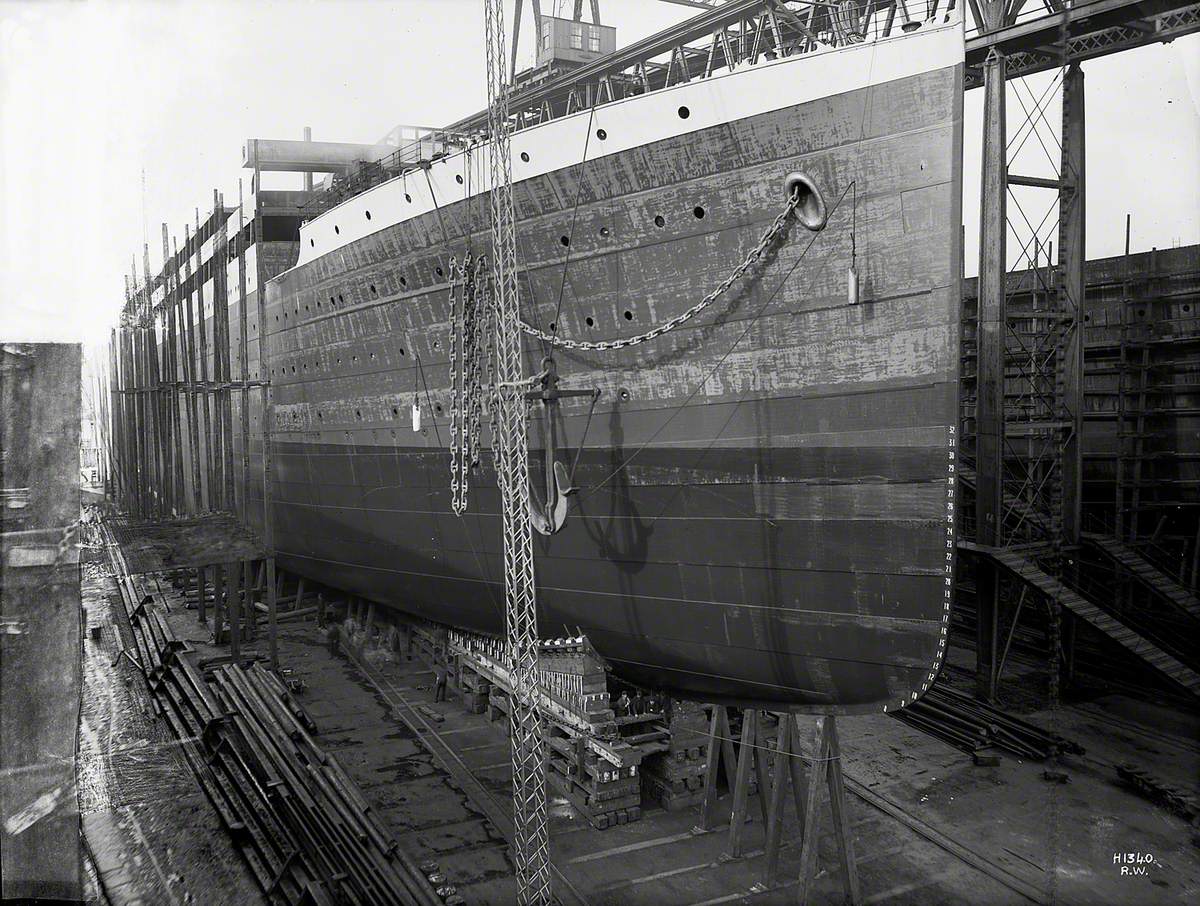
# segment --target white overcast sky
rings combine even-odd
[[[145,221],[155,271],[161,259],[161,221],[182,241],[184,225],[210,210],[215,187],[236,203],[242,141],[248,137],[299,137],[308,124],[317,140],[374,141],[398,123],[442,126],[485,106],[482,0],[203,2],[0,2],[0,339],[98,339],[115,319],[132,254],[140,255]],[[1200,242],[1200,35],[1085,64],[1088,94],[1088,254],[1094,257],[1122,251],[1125,212],[1133,213],[1133,250]],[[619,47],[690,16],[690,9],[653,0],[602,0],[602,19],[618,28]],[[967,272],[975,273],[981,92],[973,91],[966,100],[964,190]],[[533,51],[523,39],[523,60],[530,61]]]

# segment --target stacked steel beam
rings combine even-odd
[[[271,904],[298,904],[417,904],[431,906],[458,901],[454,889],[444,886],[436,891],[423,873],[399,850],[339,764],[313,741],[311,723],[279,679],[256,663],[220,665],[206,675],[189,657],[187,644],[176,639],[153,599],[137,578],[129,575],[119,548],[106,530],[109,551],[137,653],[126,652],[146,677],[156,709],[171,727],[188,762]]]
[[[1063,753],[1084,755],[1084,749],[1077,744],[940,684],[935,684],[916,702],[892,714],[896,718],[969,754],[975,755],[988,749],[1001,749],[1022,757],[1039,760]]]

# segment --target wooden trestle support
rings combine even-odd
[[[806,753],[801,743],[801,716],[788,713],[779,714],[778,732],[773,746],[763,736],[763,712],[751,709],[744,710],[741,737],[736,751],[727,707],[713,705],[708,736],[708,757],[700,832],[711,832],[727,823],[729,827],[728,859],[743,858],[749,795],[756,785],[765,834],[765,864],[758,890],[771,889],[780,883],[780,858],[789,783],[802,839],[797,903],[808,903],[816,873],[822,788],[827,789],[847,901],[858,906],[862,901],[847,807],[836,718],[833,714],[816,716],[811,750]],[[727,805],[720,802],[719,777],[723,773],[733,796]],[[804,765],[810,766],[806,777]]]

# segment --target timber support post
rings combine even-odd
[[[811,768],[805,798],[804,834],[801,853],[801,870],[798,897],[799,903],[807,903],[816,873],[820,814],[819,809],[822,785],[828,789],[832,818],[844,876],[844,884],[847,901],[856,906],[862,902],[852,838],[850,831],[844,784],[840,759],[840,746],[834,714],[816,718],[814,749],[810,760]]]

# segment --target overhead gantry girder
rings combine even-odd
[[[1030,17],[1025,0],[1014,0],[1010,3],[969,0],[973,28],[968,26],[965,88],[983,87],[983,64],[992,48],[1006,55],[1007,78],[1017,78],[1060,67],[1066,63],[1079,62],[1155,43],[1168,43],[1180,37],[1200,31],[1200,4],[1175,0],[1097,0],[1065,6],[1058,0],[1042,0],[1045,15]],[[1062,42],[1065,28],[1065,55]]]

